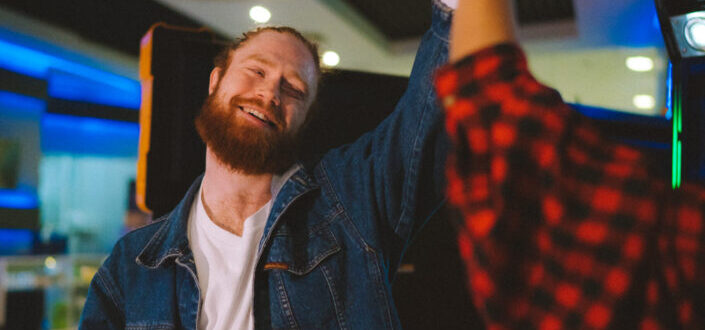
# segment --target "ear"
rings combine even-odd
[[[210,76],[209,87],[209,95],[211,95],[215,90],[215,89],[223,75],[223,71],[220,67],[215,67],[211,72]]]

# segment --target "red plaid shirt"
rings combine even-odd
[[[469,288],[475,305],[490,329],[601,329],[605,328],[628,329],[705,329],[705,189],[687,184],[676,192],[648,172],[646,156],[633,148],[604,138],[584,117],[565,104],[557,92],[538,83],[530,73],[523,53],[517,46],[506,44],[486,49],[440,71],[436,80],[438,95],[446,110],[446,128],[455,145],[455,152],[450,155],[447,170],[449,200],[463,215],[463,225],[459,237],[460,253],[466,264]]]

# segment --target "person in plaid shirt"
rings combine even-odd
[[[466,264],[469,289],[475,305],[489,329],[551,329],[570,328],[605,329],[705,329],[705,225],[704,220],[705,188],[687,184],[676,192],[648,171],[648,156],[626,145],[606,139],[581,115],[564,103],[557,92],[537,82],[528,70],[525,55],[516,44],[507,0],[460,0],[453,24],[450,59],[452,63],[439,71],[435,79],[438,96],[446,110],[446,128],[456,149],[449,157],[447,173],[449,201],[463,214],[463,225],[459,237],[460,253]]]

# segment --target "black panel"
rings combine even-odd
[[[681,91],[679,99],[682,106],[682,131],[677,135],[682,144],[682,170],[683,182],[689,183],[694,182],[702,183],[705,179],[705,129],[705,97],[702,92],[705,88],[705,59],[701,58],[685,59],[673,68],[674,90]]]
[[[36,0],[1,0],[0,5],[51,24],[59,26],[71,31],[88,40],[134,56],[138,56],[141,37],[154,23],[161,22],[183,26],[199,27],[201,24],[171,9],[151,0],[118,0],[114,1],[94,0],[64,0],[58,1]]]
[[[171,210],[183,196],[194,179],[205,170],[205,148],[198,135],[194,126],[194,119],[208,94],[209,77],[212,66],[212,59],[221,47],[212,43],[212,35],[206,32],[199,33],[157,27],[152,33],[152,53],[151,72],[153,79],[150,148],[147,157],[146,194],[146,204],[152,211],[155,218]]]
[[[362,14],[386,36],[389,40],[400,40],[418,37],[422,35],[428,28],[431,22],[431,0],[344,0],[350,5]]]
[[[136,123],[139,122],[139,112],[133,109],[109,106],[92,103],[72,101],[54,98],[49,98],[47,105],[47,112],[51,113],[68,115],[86,117],[90,117],[122,121],[132,122]]]
[[[39,230],[40,226],[39,219],[39,209],[16,209],[0,208],[0,228],[11,229],[22,229]]]
[[[326,73],[321,82],[317,99],[311,110],[312,120],[302,134],[302,144],[305,148],[302,152],[304,158],[316,154],[321,154],[330,149],[353,141],[366,132],[371,130],[392,112],[399,99],[405,90],[408,82],[408,78],[385,75],[340,70]]]
[[[42,322],[44,314],[44,305],[45,299],[44,294],[44,290],[39,289],[33,290],[13,291],[7,292],[6,302],[7,300],[6,310],[0,312],[5,313],[6,319],[6,324],[0,329],[13,330],[33,330],[42,329]]]
[[[47,97],[47,82],[44,80],[31,77],[6,70],[0,68],[0,90],[8,91],[13,93],[20,94],[36,98],[43,99]]]
[[[517,18],[520,25],[555,22],[555,21],[572,20],[575,18],[573,0],[515,0]]]

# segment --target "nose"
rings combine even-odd
[[[276,108],[280,106],[280,94],[278,81],[277,83],[270,81],[268,82],[262,82],[258,87],[256,94],[265,104],[270,105]]]

